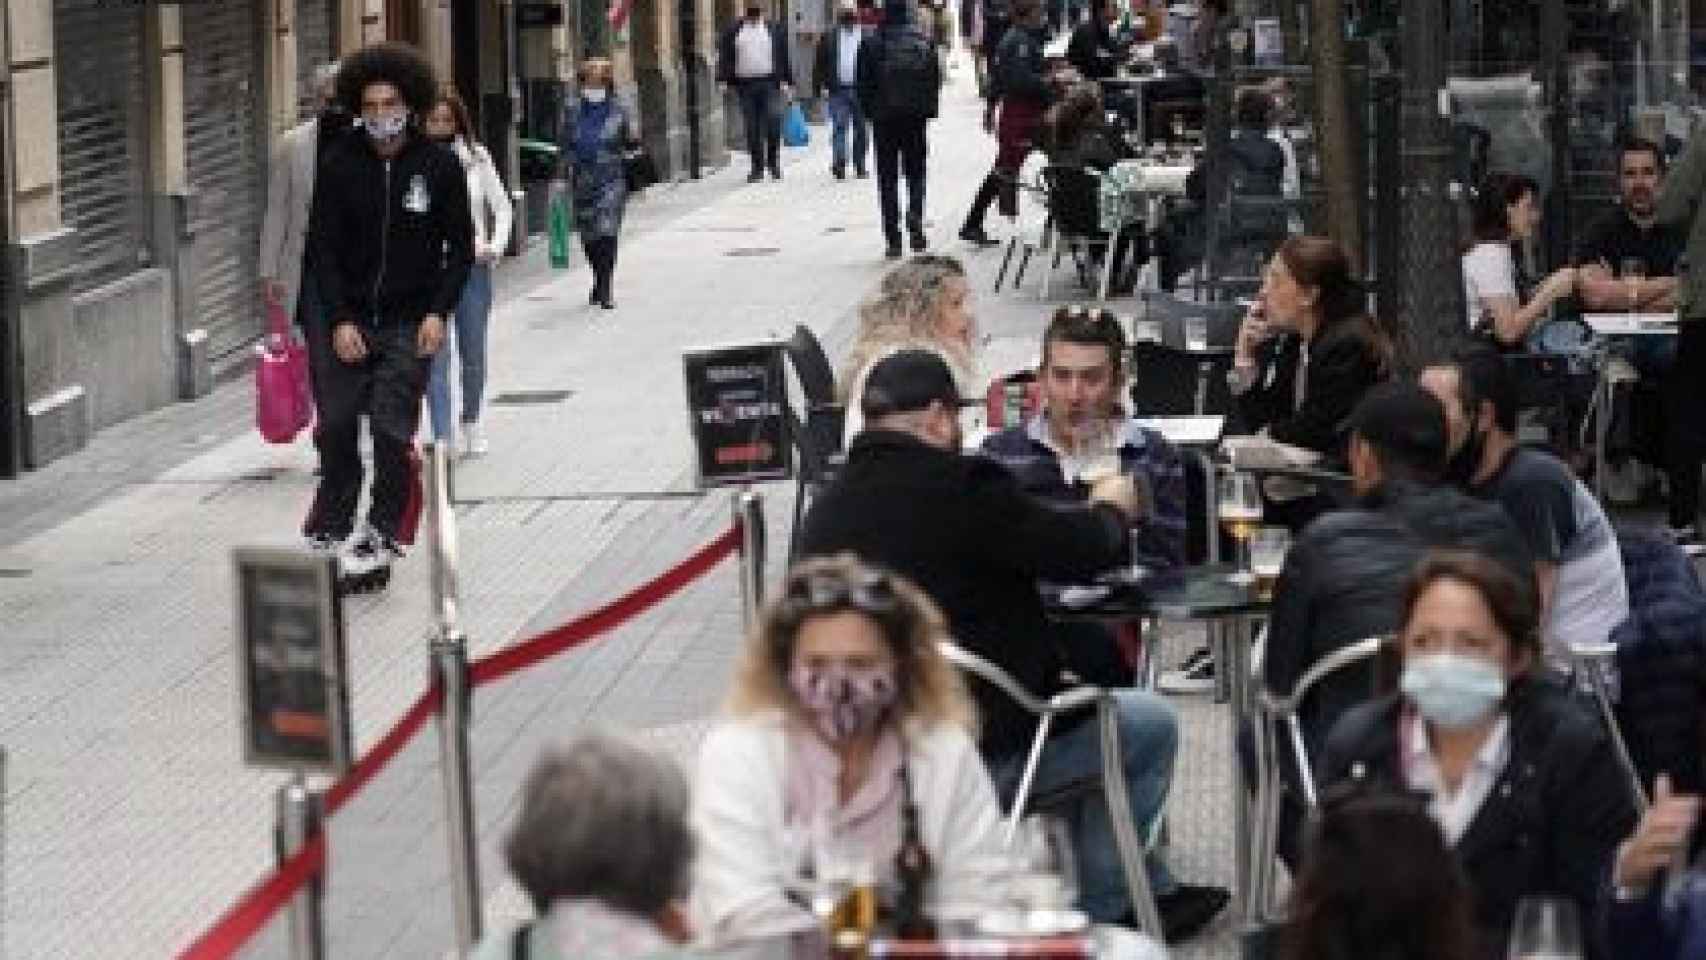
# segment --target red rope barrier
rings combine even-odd
[[[500,679],[607,632],[680,591],[738,549],[742,532],[737,524],[672,569],[590,613],[553,630],[507,647],[470,664],[470,683],[475,686]],[[226,960],[243,947],[303,886],[322,871],[327,857],[323,831],[243,896],[218,922],[179,955],[179,960]],[[386,734],[325,793],[325,815],[329,816],[342,807],[402,750],[439,708],[442,690],[436,682],[418,696]]]
[[[179,955],[179,960],[223,960],[236,954],[300,888],[322,870],[325,862],[325,842],[323,833],[312,838],[308,844],[278,867],[272,874],[249,891],[217,924]]]
[[[612,629],[674,594],[736,551],[741,541],[740,527],[736,525],[671,570],[596,610],[562,626],[479,659],[470,667],[470,682],[474,687],[491,682],[532,665]]]

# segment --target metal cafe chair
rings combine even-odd
[[[943,656],[958,669],[989,684],[1038,719],[1037,731],[1028,751],[1021,778],[1006,818],[1005,841],[1012,844],[1021,820],[1027,812],[1055,807],[1097,786],[1093,780],[1074,784],[1063,790],[1032,796],[1037,769],[1051,729],[1059,716],[1094,708],[1100,730],[1102,766],[1100,785],[1110,816],[1134,914],[1143,932],[1160,940],[1165,936],[1145,865],[1145,849],[1132,818],[1119,812],[1131,810],[1121,759],[1120,736],[1112,691],[1089,685],[1072,687],[1044,700],[1035,696],[994,663],[949,641],[939,643]]]
[[[1299,786],[1305,806],[1312,809],[1317,805],[1318,793],[1298,711],[1311,692],[1332,675],[1379,657],[1389,641],[1381,636],[1353,642],[1321,658],[1302,674],[1289,696],[1263,689],[1258,693],[1254,744],[1257,775],[1254,815],[1251,820],[1253,835],[1246,839],[1252,852],[1248,862],[1248,875],[1239,879],[1244,893],[1244,921],[1257,926],[1276,921],[1273,899],[1276,882],[1281,779],[1279,740],[1283,726],[1297,769]],[[1259,671],[1260,657],[1254,660]]]
[[[1640,773],[1620,728],[1612,699],[1608,678],[1614,670],[1618,647],[1613,642],[1606,641],[1597,643],[1579,643],[1570,645],[1569,652],[1578,679],[1584,679],[1602,715],[1616,756],[1629,780],[1632,798],[1638,814],[1644,816],[1649,806],[1649,799]]]

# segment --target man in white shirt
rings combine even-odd
[[[815,95],[825,97],[832,124],[832,175],[839,180],[845,178],[848,155],[848,135],[852,135],[852,161],[857,178],[867,177],[868,127],[857,97],[857,57],[868,30],[861,24],[856,0],[838,0],[838,27],[823,36],[818,44],[814,74]]]
[[[764,21],[761,0],[748,0],[744,17],[726,28],[719,42],[718,82],[721,90],[733,85],[740,106],[752,168],[748,182],[760,181],[767,166],[772,179],[781,179],[779,160],[783,102],[792,95],[792,73],[787,35],[781,23]]]

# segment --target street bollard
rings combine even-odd
[[[321,830],[320,797],[308,788],[304,775],[299,772],[276,792],[276,817],[275,844],[277,861],[281,865],[307,845]],[[319,960],[326,955],[322,912],[323,878],[315,875],[291,901],[287,913],[289,956],[294,960]]]
[[[449,447],[444,441],[433,443],[427,487],[433,562],[432,590],[436,628],[430,647],[430,672],[442,698],[438,715],[441,779],[444,787],[452,889],[458,944],[462,955],[471,951],[480,938],[482,923],[470,764],[469,733],[472,694],[464,636],[459,626],[456,534],[448,493]]]
[[[743,624],[749,632],[755,628],[764,599],[764,580],[766,553],[765,521],[762,495],[749,489],[736,494],[733,500],[734,519],[741,529],[740,570]]]

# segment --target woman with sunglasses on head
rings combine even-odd
[[[1324,784],[1353,780],[1424,794],[1473,890],[1480,957],[1503,957],[1518,900],[1531,895],[1572,900],[1590,933],[1616,847],[1636,824],[1632,794],[1601,718],[1541,664],[1535,589],[1499,563],[1478,554],[1444,551],[1424,558],[1406,588],[1402,605],[1400,691],[1353,709],[1340,718],[1329,737],[1320,768]],[[1610,955],[1589,936],[1588,959]]]
[[[702,936],[719,943],[811,930],[817,921],[790,893],[811,853],[807,840],[828,838],[875,869],[878,884],[897,878],[897,856],[909,824],[926,853],[931,875],[927,887],[931,903],[976,906],[994,903],[1002,870],[1000,815],[991,783],[973,740],[973,709],[959,678],[937,647],[947,636],[945,621],[933,603],[907,581],[843,555],[806,561],[793,569],[748,642],[723,721],[710,732],[701,750],[693,800],[693,824],[701,844],[693,895],[696,926]]]

